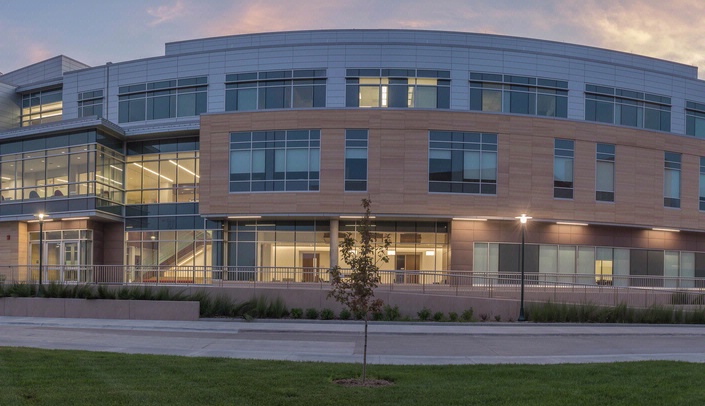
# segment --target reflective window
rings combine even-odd
[[[478,73],[470,73],[470,110],[480,111],[514,113],[567,118],[567,104],[568,86],[567,81],[510,75]]]
[[[230,192],[279,191],[319,191],[320,155],[320,130],[285,130],[283,131],[271,131],[231,133],[230,152]]]
[[[497,171],[497,134],[452,132],[442,131],[431,131],[429,137],[429,192],[484,194],[496,195]]]
[[[346,107],[376,108],[381,107],[404,108],[450,109],[450,71],[403,69],[347,69],[346,74]]]
[[[345,191],[367,191],[368,157],[368,130],[346,130],[345,168]]]
[[[573,184],[574,178],[573,174],[574,156],[574,140],[554,139],[554,198],[573,199]]]
[[[680,183],[681,161],[681,154],[672,152],[665,152],[664,157],[664,206],[667,207],[680,208]]]
[[[692,136],[703,139],[705,139],[705,104],[702,104],[688,101],[686,104],[686,134]]]
[[[54,201],[69,198],[91,196],[96,196],[105,201],[105,205],[122,204],[124,191],[124,159],[122,154],[99,144],[87,144],[78,146],[64,147],[14,154],[0,155],[1,202],[6,203],[13,201],[47,199]]]
[[[22,94],[21,126],[28,126],[45,123],[60,121],[62,117],[62,89],[58,89]]]
[[[600,144],[598,143],[596,147],[596,200],[599,201],[614,202],[615,150],[615,145],[611,144]]]
[[[103,90],[98,90],[94,91],[84,92],[78,94],[78,118],[92,116],[103,117]]]
[[[231,74],[226,76],[226,111],[242,111],[264,109],[305,108],[326,107],[326,70],[320,69],[305,69],[305,70],[257,72],[238,74]]]
[[[154,82],[119,87],[119,123],[181,117],[196,116],[207,111],[207,77],[200,77]]]
[[[585,94],[585,120],[663,131],[670,131],[671,109],[671,98],[669,97],[623,89],[587,84]]]
[[[183,152],[161,153],[134,155],[128,155],[126,167],[126,204],[141,204],[187,202],[197,202],[199,198],[199,187],[200,179],[198,151],[185,151]],[[145,149],[149,150],[149,144]]]

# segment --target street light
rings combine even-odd
[[[42,279],[43,257],[43,226],[46,214],[41,212],[34,216],[38,218],[40,235],[39,244],[39,284],[41,288],[42,283]]]
[[[527,221],[532,218],[527,216],[523,213],[522,215],[515,218],[520,220],[521,226],[521,250],[520,254],[521,272],[521,282],[520,305],[520,312],[518,320],[521,322],[526,321],[524,309],[524,301],[525,279],[525,230]]]

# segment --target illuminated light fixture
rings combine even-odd
[[[27,223],[38,223],[42,222],[43,223],[55,221],[52,219],[47,219],[45,216],[43,219],[29,220],[28,219]]]
[[[451,220],[464,221],[480,221],[485,222],[488,220],[484,218],[477,218],[465,217],[461,217],[455,218],[455,217]]]
[[[55,178],[55,182],[56,181],[64,183],[68,183],[68,181],[60,178]]]
[[[581,226],[588,226],[588,223],[572,222],[556,222],[556,224],[560,225],[564,225]]]
[[[435,256],[435,251],[433,250],[427,250],[425,253],[426,256]]]
[[[96,177],[109,181],[118,185],[122,186],[122,183],[109,178],[105,177],[101,175],[96,174]]]
[[[527,214],[523,214],[520,216],[518,216],[514,218],[520,220],[521,225],[522,224],[526,224],[529,219],[532,219],[532,217],[528,216],[525,215]]]
[[[394,250],[388,250],[387,253],[387,255],[392,256],[392,255],[396,255],[396,251]]]
[[[273,227],[277,225],[273,223],[249,223],[251,224],[246,224],[243,226],[250,227]]]
[[[110,167],[117,170],[121,172],[123,172],[123,169],[120,168],[113,165],[110,165]]]
[[[133,163],[133,165],[135,165],[143,169],[144,170],[156,175],[168,181],[173,183],[174,181],[171,179],[162,175],[157,172],[143,166],[137,163]]]
[[[679,232],[681,231],[677,229],[661,228],[652,228],[653,231],[657,231],[674,232]]]
[[[4,177],[4,176],[0,178],[3,180],[10,180],[12,179],[8,177]]]
[[[196,174],[190,170],[182,166],[176,162],[172,160],[169,160],[169,162],[173,164],[179,168],[196,177],[200,179],[200,176]]]
[[[71,218],[64,218],[60,220],[63,221],[73,221],[84,220],[88,220],[91,218],[89,217],[73,217]]]
[[[258,219],[262,218],[262,216],[258,216],[250,215],[251,216],[244,215],[246,216],[229,216],[226,218],[231,219]]]
[[[339,216],[340,219],[363,219],[364,217],[365,216],[355,215],[342,215],[344,216]],[[373,216],[368,217],[371,219],[375,219],[377,217]]]

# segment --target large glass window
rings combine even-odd
[[[279,191],[319,191],[320,155],[320,130],[282,130],[280,131],[271,131],[231,133],[230,140],[230,192]]]
[[[497,134],[452,132],[444,131],[431,131],[429,135],[429,192],[469,193],[496,195],[497,171]]]
[[[126,180],[127,187],[126,204],[136,204],[197,202],[199,198],[199,190],[200,176],[198,147],[193,138],[176,139],[149,141],[128,144],[128,153],[126,169],[127,173]]]
[[[614,190],[615,190],[614,186],[615,182],[614,178],[615,174],[615,145],[611,144],[599,144],[598,142],[596,149],[596,201],[614,202],[615,195]]]
[[[705,104],[703,104],[687,101],[686,104],[686,134],[692,136],[703,139],[705,139]]]
[[[567,81],[510,75],[478,73],[470,73],[470,110],[534,115],[567,118],[567,105],[568,85]]]
[[[170,118],[194,116],[207,112],[207,76],[154,82],[119,87],[119,123]]]
[[[623,89],[587,84],[585,94],[585,120],[663,131],[670,131],[671,109],[671,98],[669,97]]]
[[[573,199],[573,184],[574,178],[573,174],[574,156],[574,140],[554,139],[554,198]]]
[[[0,144],[0,159],[1,201],[5,203],[24,200],[51,199],[54,203],[63,199],[93,195],[98,197],[109,206],[110,202],[122,204],[124,188],[124,159],[122,153],[107,147],[103,143],[122,149],[121,142],[94,131],[67,134]],[[57,211],[63,207],[68,211],[69,205],[62,206],[57,205]]]
[[[346,130],[345,168],[345,191],[367,191],[368,159],[368,130]]]
[[[665,152],[664,159],[664,206],[667,207],[680,208],[680,183],[681,161],[681,154],[672,152]]]
[[[305,69],[301,70],[273,71],[226,75],[226,111],[242,111],[262,109],[307,108],[326,107],[326,69]]]
[[[60,121],[62,117],[62,89],[58,89],[22,94],[21,126],[28,126],[45,123]]]
[[[445,109],[450,108],[450,71],[403,69],[346,69],[346,107],[374,107]]]
[[[83,92],[78,94],[78,117],[85,117],[92,116],[103,117],[103,90],[97,90],[95,91]]]

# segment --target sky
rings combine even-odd
[[[92,66],[162,55],[165,43],[189,39],[260,32],[319,29],[370,29],[377,28],[439,30],[484,33],[543,39],[599,47],[665,59],[699,67],[700,79],[705,78],[705,0],[376,0],[41,0],[3,0],[0,4],[0,72],[9,72],[27,65],[62,54]]]

